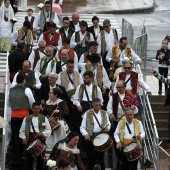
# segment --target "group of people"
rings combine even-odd
[[[26,16],[22,27],[12,35],[11,41],[13,48],[9,56],[9,67],[11,86],[9,93],[9,105],[11,108],[11,129],[12,133],[9,145],[11,149],[11,160],[6,163],[16,170],[20,166],[25,169],[32,170],[35,165],[37,170],[53,168],[75,170],[91,170],[98,167],[103,170],[106,169],[114,169],[122,167],[122,169],[137,170],[138,159],[142,154],[141,141],[145,136],[142,124],[134,115],[138,115],[140,109],[139,106],[138,87],[143,88],[151,96],[151,91],[148,85],[144,82],[143,78],[139,76],[134,67],[137,64],[142,64],[140,57],[128,45],[128,41],[126,37],[121,37],[119,31],[111,28],[111,22],[107,18],[103,22],[103,26],[99,25],[99,19],[96,15],[92,19],[93,26],[89,27],[86,21],[81,21],[78,13],[74,12],[72,16],[72,21],[67,17],[63,17],[61,28],[57,29],[59,22],[57,14],[51,11],[51,6],[49,1],[45,1],[43,9],[38,13],[36,17],[32,17],[33,9],[28,9],[28,16]],[[43,165],[45,150],[45,145],[53,147],[45,168]],[[128,157],[125,153],[129,150],[129,146],[138,151]],[[38,41],[38,47],[32,51],[33,35]],[[151,162],[149,166],[153,165]]]

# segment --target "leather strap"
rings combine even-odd
[[[132,73],[128,79],[125,83],[126,85],[132,77],[133,77],[134,73],[133,71]]]
[[[84,84],[84,88],[87,99],[90,107],[91,109],[91,104],[87,91],[86,86]]]
[[[94,112],[93,111],[93,115],[97,122],[100,128],[103,129],[99,122],[99,121],[96,116]]]
[[[127,122],[126,123],[126,124],[129,134],[133,134],[132,133]]]
[[[68,73],[67,73],[69,80],[74,87],[76,88],[73,81]]]

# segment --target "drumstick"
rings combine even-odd
[[[107,124],[107,126],[102,129],[101,132],[107,128],[108,125],[109,127],[109,124]]]

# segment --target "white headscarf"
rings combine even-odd
[[[5,6],[5,2],[4,4],[5,0],[4,0],[0,8],[0,24],[1,24],[4,18],[4,12],[6,7]],[[11,4],[10,4],[8,8],[9,9],[8,16],[8,21],[10,21],[13,17],[14,19],[14,12],[12,7]]]

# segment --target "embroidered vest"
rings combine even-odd
[[[119,131],[120,135],[120,142],[123,144],[124,139],[125,127],[127,120],[123,119],[124,120],[120,120],[119,123],[120,127]],[[139,124],[140,121],[136,119],[133,119],[134,127],[134,134],[140,134],[140,122]],[[137,142],[140,146],[140,140],[137,140]]]
[[[25,74],[26,76],[26,82],[25,86],[30,88],[31,89],[32,89],[32,85],[35,84],[36,84],[35,73],[34,71],[30,70],[28,74],[27,73],[27,76],[23,70],[20,70],[19,73],[21,73]]]
[[[45,10],[41,11],[40,16],[40,30],[42,30],[43,31],[45,23],[46,23],[46,19],[44,15],[45,15],[45,11],[43,11]],[[55,14],[52,10],[52,14],[51,17],[54,21]]]
[[[102,53],[105,53],[106,51],[106,43],[105,36],[105,32],[103,29],[100,34],[101,42],[101,47]],[[118,37],[116,29],[112,29],[113,34],[114,38],[114,41],[115,45],[118,44]]]
[[[131,71],[131,75],[133,72],[133,75],[131,79],[130,78],[131,84],[131,86],[132,88],[131,92],[133,95],[137,95],[137,91],[138,79],[138,73]],[[124,72],[120,72],[119,75],[119,80],[121,80],[125,81],[126,77],[126,73]]]
[[[99,86],[101,89],[103,86],[103,80],[102,82],[103,76],[103,72],[102,72],[103,70],[103,66],[100,64],[97,65],[96,82],[94,79],[94,84]],[[89,63],[85,65],[86,71],[91,71],[92,65],[93,64]]]
[[[70,82],[66,71],[62,71],[60,74],[61,87],[62,86],[64,86],[67,92],[68,90],[68,86]],[[73,82],[76,88],[80,83],[80,74],[76,71],[74,71],[73,74]]]
[[[60,37],[60,34],[56,32],[54,34],[50,40],[50,31],[47,31],[43,33],[43,38],[46,42],[46,46],[52,45],[53,46],[58,46],[58,41]]]
[[[29,136],[31,123],[32,119],[32,115],[31,115],[27,117],[26,116],[25,125],[25,131],[26,139],[29,140]],[[39,115],[39,131],[42,132],[43,132],[45,128],[46,127],[41,125],[44,123],[45,123],[45,116],[44,116],[40,114]]]
[[[68,56],[69,54],[69,59],[74,60],[74,50],[70,49],[69,50]],[[58,57],[61,61],[61,51],[63,50],[58,50]]]
[[[86,130],[89,135],[92,136],[93,131],[94,127],[93,114],[93,109],[91,109],[87,111],[86,118]],[[101,125],[103,129],[104,128],[107,126],[107,122],[106,111],[102,110],[100,110],[102,119]]]
[[[45,55],[44,57],[40,59],[40,71],[42,75],[45,75],[46,71],[48,65],[51,64],[51,73],[54,67],[55,63],[57,63],[57,60],[55,56],[45,67],[43,67],[48,61],[48,59]],[[41,69],[44,68],[43,70]]]
[[[39,49],[35,49],[34,51],[35,57],[34,58],[33,69],[33,71],[37,63],[40,58]]]
[[[85,88],[85,84],[81,84],[80,86],[79,93],[79,101],[81,102],[82,101]],[[98,97],[97,94],[97,86],[95,85],[93,85],[92,90],[92,101],[93,99]]]
[[[18,35],[17,42],[24,41],[26,44],[31,45],[32,43],[32,31],[30,30],[28,30],[26,36],[24,37],[24,36],[25,34],[25,33],[22,29],[22,28],[18,30]],[[23,36],[24,38],[23,40]]]

